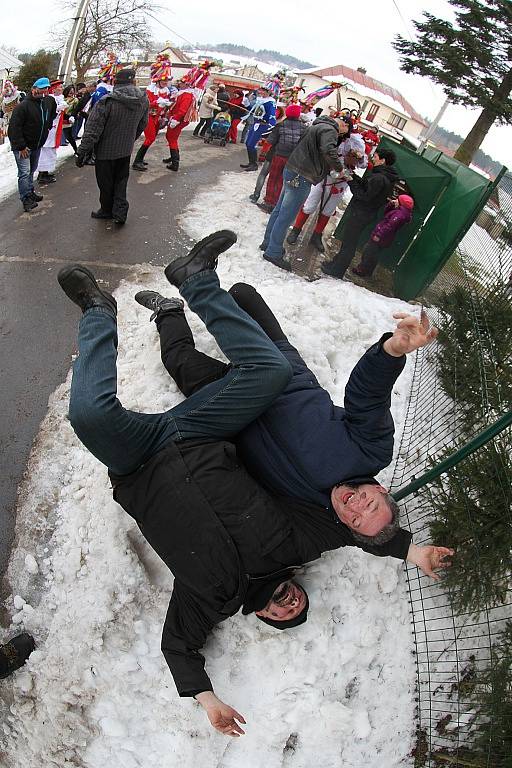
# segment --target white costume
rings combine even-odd
[[[62,132],[61,128],[63,119],[63,112],[67,109],[68,105],[63,95],[58,95],[50,94],[55,100],[57,104],[57,113],[45,143],[41,149],[37,170],[39,172],[46,172],[51,173],[55,172],[57,152],[57,140],[60,144],[60,137]]]
[[[305,214],[312,214],[323,201],[322,209],[320,213],[326,216],[331,216],[334,212],[338,204],[341,200],[345,191],[348,187],[347,181],[340,179],[333,179],[329,174],[326,179],[312,187],[302,209]],[[352,134],[340,144],[337,153],[341,161],[345,166],[345,157],[350,152],[356,152],[362,156],[356,165],[359,168],[366,168],[368,160],[365,150],[365,143],[361,136],[357,134]]]

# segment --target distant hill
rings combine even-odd
[[[457,134],[441,127],[437,126],[431,138],[432,141],[449,149],[455,150],[462,142],[464,138]],[[480,149],[475,154],[472,162],[476,165],[494,176],[498,174],[503,164],[497,161]]]
[[[198,43],[196,47],[203,50],[214,51],[221,53],[244,56],[250,58],[256,58],[262,61],[270,64],[277,63],[281,63],[292,69],[302,69],[313,68],[315,65],[311,63],[277,51],[265,49],[255,50],[245,46],[229,43],[215,44],[200,44]],[[195,50],[192,46],[186,45],[181,48],[186,51]]]

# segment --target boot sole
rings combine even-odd
[[[172,277],[176,271],[187,266],[195,257],[200,250],[221,237],[227,238],[230,242],[217,253],[219,255],[229,249],[233,244],[237,242],[237,235],[233,232],[229,230],[221,230],[207,236],[197,243],[187,255],[176,260],[166,267],[164,271],[167,279],[172,283]]]
[[[73,264],[60,270],[57,278],[61,287],[71,300],[74,301],[67,293],[65,287],[65,281],[74,271],[79,271],[88,276],[91,280],[96,288],[107,301],[111,304],[113,300],[115,309],[117,312],[117,303],[113,297],[102,290],[99,286],[93,273],[88,268],[78,264]]]

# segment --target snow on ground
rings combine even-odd
[[[0,201],[8,197],[12,194],[17,191],[17,166],[14,156],[11,151],[9,142],[7,139],[0,147]],[[73,154],[72,146],[68,145],[57,148],[57,168],[67,158]],[[37,180],[37,173],[35,176]]]
[[[409,764],[413,737],[415,671],[404,572],[398,560],[374,558],[352,547],[339,550],[306,567],[303,579],[312,600],[308,624],[288,633],[279,633],[250,617],[235,616],[218,627],[205,648],[207,667],[218,695],[247,717],[246,736],[233,740],[214,732],[197,702],[179,699],[158,645],[173,578],[142,540],[132,520],[113,502],[106,471],[79,443],[66,419],[70,377],[53,395],[31,457],[18,511],[18,539],[9,574],[13,593],[7,604],[13,624],[4,637],[24,628],[36,636],[38,647],[25,667],[0,687],[0,750],[5,768],[72,768],[171,768],[185,766],[200,768],[289,768],[393,768]],[[252,281],[269,303],[319,379],[339,403],[350,370],[366,347],[392,326],[391,313],[404,307],[403,302],[384,298],[353,285],[327,278],[311,284],[263,262],[258,246],[267,217],[247,201],[255,175],[224,174],[217,185],[200,192],[183,215],[183,224],[193,240],[223,226],[236,230],[240,241],[220,259],[219,274],[225,288],[240,280]],[[161,269],[141,264],[118,291],[120,337],[118,377],[120,399],[130,408],[154,412],[170,408],[182,398],[161,365],[156,330],[147,312],[133,301],[133,294],[142,287],[174,294]],[[400,435],[411,378],[410,362],[397,384],[392,404]],[[195,316],[190,317],[199,349],[216,355],[216,345]]]

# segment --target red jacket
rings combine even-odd
[[[175,120],[183,123],[195,99],[193,94],[188,91],[181,91],[178,95],[174,104],[171,108],[168,115],[171,120]]]

